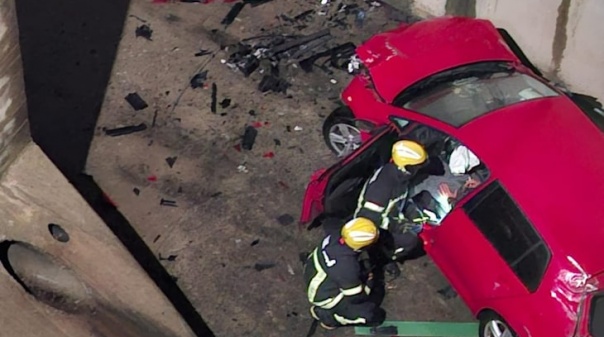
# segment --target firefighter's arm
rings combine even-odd
[[[391,167],[385,166],[374,174],[370,179],[367,185],[363,198],[360,211],[356,216],[368,218],[378,225],[378,227],[382,220],[382,215],[390,200],[392,185],[392,172],[390,172]]]
[[[369,295],[370,289],[363,282],[361,276],[361,269],[358,261],[354,259],[350,259],[347,264],[342,263],[337,273],[338,276],[336,281],[343,295],[361,301],[365,300],[367,295]]]

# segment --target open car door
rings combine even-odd
[[[375,170],[390,160],[392,145],[400,138],[399,130],[392,123],[379,128],[372,137],[366,141],[363,145],[334,165],[327,169],[321,169],[314,172],[306,189],[300,220],[300,225],[305,225],[312,221],[308,229],[316,227],[323,217],[330,216],[345,218],[351,216],[355,211],[358,199],[364,183]]]

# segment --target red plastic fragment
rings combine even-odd
[[[252,125],[253,127],[258,128],[262,127],[263,125],[263,123],[261,122],[254,122]]]
[[[263,156],[265,158],[272,158],[274,157],[274,153],[271,151],[264,153]]]
[[[285,183],[281,181],[278,182],[279,186],[283,187],[285,189],[289,189],[289,186]]]
[[[236,151],[241,152],[241,146],[242,145],[238,144],[232,147],[236,150]]]
[[[147,179],[148,181],[153,182],[157,181],[157,177],[155,175],[151,175],[147,177]]]

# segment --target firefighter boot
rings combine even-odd
[[[319,308],[313,305],[310,309],[310,313],[312,317],[316,320],[320,322],[321,327],[327,330],[332,330],[336,329],[336,327],[330,326],[322,322],[325,320],[332,320],[328,313],[323,309]]]

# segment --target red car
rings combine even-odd
[[[326,140],[349,138],[348,149],[340,148],[345,157],[334,166],[314,172],[306,191],[300,222],[313,228],[324,215],[347,216],[353,214],[363,183],[380,166],[389,160],[392,143],[404,137],[425,142],[431,158],[446,163],[452,149],[442,145],[453,139],[468,149],[479,159],[480,185],[471,189],[461,189],[453,198],[435,199],[438,206],[433,217],[421,232],[425,250],[480,322],[480,336],[567,337],[604,337],[604,248],[599,248],[604,235],[604,156],[604,109],[595,99],[561,90],[550,84],[526,58],[508,34],[485,20],[446,17],[422,21],[374,36],[356,49],[366,71],[354,78],[342,94],[346,107],[337,110],[325,123]],[[332,129],[348,126],[361,130],[360,134],[338,138]]]

